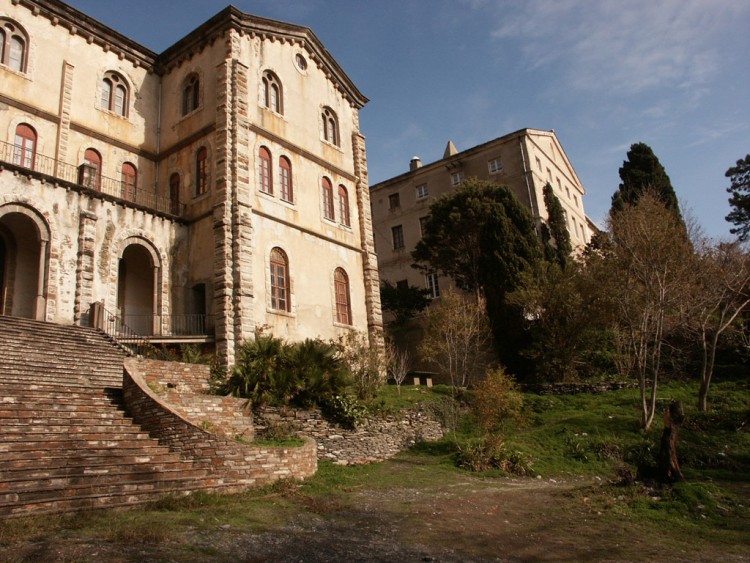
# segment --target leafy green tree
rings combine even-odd
[[[394,314],[394,323],[400,325],[404,323],[426,308],[430,302],[428,290],[408,285],[394,285],[387,281],[383,281],[380,288],[381,302],[382,310]]]
[[[623,210],[627,205],[635,205],[646,191],[653,194],[666,208],[675,212],[677,217],[681,219],[677,197],[667,173],[652,149],[644,143],[634,143],[627,153],[627,157],[619,171],[621,183],[612,198],[611,214],[615,214]]]
[[[451,278],[459,288],[474,292],[478,300],[484,297],[493,332],[495,345],[503,364],[516,374],[530,370],[528,363],[517,352],[525,346],[522,308],[506,303],[505,296],[517,287],[522,273],[543,258],[540,240],[534,227],[534,221],[528,210],[520,204],[508,187],[469,178],[459,189],[436,200],[430,207],[430,218],[425,227],[425,233],[412,254],[416,266],[426,272],[437,271]]]
[[[599,286],[614,307],[613,317],[623,368],[638,378],[641,398],[641,424],[645,430],[649,430],[655,417],[658,380],[663,370],[663,353],[670,335],[682,329],[681,312],[690,303],[693,274],[693,248],[681,219],[656,196],[646,193],[635,204],[629,205],[610,217],[609,231],[611,244],[598,271],[601,276]]]
[[[559,200],[554,194],[553,189],[548,182],[543,189],[543,196],[548,215],[548,219],[542,230],[542,236],[544,244],[545,256],[548,261],[557,263],[561,268],[565,268],[568,262],[571,258],[572,246],[569,232],[567,228],[565,213]]]
[[[452,388],[465,387],[486,370],[489,360],[487,352],[491,339],[491,332],[485,308],[481,299],[477,301],[466,295],[455,291],[450,288],[441,297],[425,314],[425,336],[420,345],[419,350],[420,355],[450,377]]]
[[[694,295],[690,301],[692,306],[687,312],[686,326],[696,334],[702,354],[700,373],[701,382],[698,399],[698,409],[704,413],[707,409],[707,398],[712,379],[721,337],[725,332],[729,332],[741,320],[743,312],[750,306],[750,254],[737,242],[731,244],[723,243],[715,244],[706,239],[696,253],[694,268],[695,277],[693,286]]]
[[[584,369],[584,364],[591,361],[590,354],[595,349],[600,349],[604,345],[599,320],[603,319],[606,312],[600,310],[602,303],[593,297],[592,288],[594,284],[589,270],[572,260],[565,270],[553,262],[541,262],[524,274],[519,288],[508,296],[508,301],[523,307],[524,314],[531,337],[530,345],[522,352],[534,361],[537,379],[551,381],[575,381]]]
[[[730,229],[730,232],[737,235],[740,241],[747,241],[750,236],[750,153],[745,158],[737,161],[735,166],[728,169],[725,176],[731,179],[731,185],[727,190],[730,195],[729,202],[732,209],[725,219],[736,226]]]

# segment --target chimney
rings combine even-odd
[[[422,167],[422,163],[420,158],[417,156],[415,156],[411,159],[409,167],[410,171],[413,171],[418,169]]]

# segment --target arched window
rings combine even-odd
[[[338,189],[339,203],[339,215],[341,224],[346,226],[350,226],[350,215],[349,210],[348,191],[343,185],[339,185]]]
[[[273,194],[272,173],[272,163],[270,151],[265,147],[260,147],[259,152],[259,183],[260,191],[271,195]]]
[[[351,307],[349,291],[349,281],[346,272],[341,268],[336,268],[334,275],[336,307],[336,318],[338,323],[348,325],[352,325]]]
[[[292,172],[290,159],[282,155],[279,160],[280,193],[281,200],[282,199],[289,202],[293,202],[293,197]]]
[[[169,181],[170,195],[170,207],[171,213],[175,215],[179,215],[180,211],[180,184],[181,186],[180,175],[177,173],[173,173],[170,177]]]
[[[272,71],[265,71],[262,76],[263,94],[263,102],[266,107],[279,114],[283,114],[283,93],[281,83],[278,77]]]
[[[339,147],[340,143],[338,121],[336,114],[330,107],[324,107],[321,115],[323,123],[323,139]]]
[[[12,21],[0,17],[0,64],[4,65],[15,71],[26,72],[28,49],[28,37],[23,29]]]
[[[136,201],[137,179],[137,170],[134,164],[126,162],[122,164],[121,173],[121,177],[122,197],[127,200],[132,201]]]
[[[183,116],[197,109],[199,105],[200,85],[198,74],[192,73],[185,80],[182,91],[182,114]]]
[[[94,149],[88,148],[84,154],[84,163],[81,165],[79,175],[79,183],[84,186],[93,189],[99,189],[101,184],[102,159],[100,154]]]
[[[208,152],[206,147],[201,147],[196,154],[195,175],[196,173],[195,188],[195,195],[198,196],[207,192],[208,186]]]
[[[334,220],[335,218],[334,211],[333,188],[330,180],[325,176],[322,181],[322,195],[323,211],[325,219]]]
[[[105,74],[102,81],[101,88],[101,107],[118,115],[125,117],[128,115],[128,103],[129,103],[127,82],[117,73],[110,71]]]
[[[16,127],[14,144],[13,163],[17,165],[32,169],[34,168],[35,153],[36,149],[37,135],[34,129],[28,124],[22,123]]]
[[[282,311],[290,311],[290,291],[289,268],[288,259],[284,251],[279,248],[275,248],[271,251],[270,258],[271,305],[271,309]]]

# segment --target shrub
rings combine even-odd
[[[508,451],[500,437],[496,435],[488,435],[481,438],[470,440],[459,446],[459,451],[456,462],[458,466],[471,471],[483,471],[498,469],[504,472],[523,476],[532,474],[531,462],[524,454],[517,450]]]
[[[485,378],[477,384],[474,393],[473,408],[480,425],[485,432],[497,431],[508,421],[519,420],[523,406],[523,397],[512,377],[507,374],[503,368],[499,367],[488,371]]]
[[[334,395],[325,400],[321,405],[322,412],[328,419],[340,424],[345,427],[353,429],[361,424],[367,411],[366,407],[359,402],[356,398],[350,395]]]
[[[255,339],[246,341],[240,349],[237,361],[223,389],[225,393],[250,399],[255,406],[262,405],[288,393],[288,382],[284,381],[279,377],[281,356],[281,352],[284,344],[282,340],[271,336],[273,335],[256,334]]]
[[[349,374],[343,361],[337,354],[336,348],[332,344],[319,340],[305,339],[307,340],[290,345],[285,350],[283,368],[287,373],[285,378],[295,382],[294,387],[295,391],[290,397],[290,401],[299,406],[306,408],[315,405],[320,405],[329,398],[343,392],[350,384]]]
[[[365,400],[374,397],[378,389],[385,381],[386,368],[382,351],[371,346],[367,335],[353,330],[347,333],[345,337],[341,337],[336,341],[332,343],[337,349],[338,355],[347,367],[352,377],[358,399]]]
[[[221,392],[250,399],[255,408],[266,404],[291,405],[307,408],[321,404],[331,396],[342,393],[349,384],[348,374],[344,363],[334,346],[318,339],[290,344],[272,336],[258,333],[254,340],[245,342],[240,350],[238,361],[229,377],[217,385]],[[221,382],[221,376],[217,375],[216,380]]]

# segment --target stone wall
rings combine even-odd
[[[399,416],[369,417],[355,430],[345,428],[324,419],[319,411],[284,409],[267,407],[256,413],[256,429],[260,434],[267,425],[280,424],[289,424],[300,436],[311,436],[317,441],[318,459],[332,461],[342,464],[358,464],[385,460],[420,441],[437,440],[444,435],[439,423],[429,418],[425,413],[417,411],[403,411]]]
[[[125,371],[123,381],[123,393],[128,414],[161,443],[184,458],[194,461],[195,465],[208,471],[209,485],[221,484],[236,485],[238,489],[265,484],[284,478],[303,479],[314,474],[317,469],[316,443],[308,437],[302,447],[265,447],[248,445],[213,434],[193,424],[174,410],[148,386],[137,359],[130,358],[125,360]]]
[[[557,395],[586,393],[591,394],[598,394],[621,389],[638,388],[638,382],[583,382],[581,383],[561,383],[539,384],[526,384],[522,385],[522,390],[528,392],[536,393],[542,395]]]

